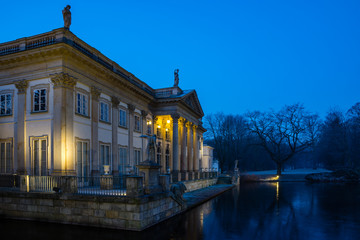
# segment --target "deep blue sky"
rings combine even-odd
[[[360,100],[360,1],[318,0],[281,1],[271,0],[197,1],[193,0],[135,1],[82,1],[69,0],[68,1],[2,1],[0,43],[49,31],[63,26],[62,10],[67,4],[71,4],[72,20],[71,31],[92,46],[154,88],[173,86],[173,70],[179,67],[180,85],[181,89],[196,89],[205,114],[213,113],[221,111],[225,113],[243,113],[249,110],[258,110],[279,109],[285,104],[300,102],[309,110],[324,116],[331,107],[337,107],[345,111]]]

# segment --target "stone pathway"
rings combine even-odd
[[[204,188],[190,192],[184,193],[183,198],[186,199],[187,205],[188,205],[188,209],[192,208],[205,202],[212,198],[213,198],[226,191],[232,188],[235,185],[229,184],[217,184],[219,185],[215,185],[205,188]]]

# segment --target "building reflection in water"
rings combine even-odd
[[[142,232],[129,232],[114,230],[32,222],[5,220],[0,220],[0,229],[4,235],[9,234],[15,239],[25,236],[30,239],[46,238],[54,240],[61,239],[76,239],[79,235],[83,238],[100,239],[189,239],[274,239],[359,239],[360,233],[360,209],[359,205],[360,191],[359,185],[329,184],[282,183],[251,183],[238,186],[211,200],[202,205],[154,226]]]

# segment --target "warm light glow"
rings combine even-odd
[[[157,128],[161,128],[160,124],[159,126],[158,124]]]
[[[151,125],[153,123],[151,121],[147,121],[147,125]]]
[[[170,120],[167,120],[167,123],[170,123]]]
[[[276,199],[279,200],[279,182],[277,182],[276,187]]]
[[[166,130],[167,131],[168,131],[167,127]]]

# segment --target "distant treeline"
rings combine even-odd
[[[224,172],[233,170],[235,160],[239,160],[240,171],[277,169],[279,175],[284,168],[325,168],[329,169],[350,168],[360,168],[360,103],[357,103],[346,112],[331,108],[324,120],[317,115],[308,111],[301,104],[287,105],[278,111],[271,110],[266,112],[254,111],[239,115],[228,115],[221,113],[207,115],[205,119],[205,126],[208,131],[205,135],[205,143],[215,148],[214,152],[215,158],[219,160],[219,166]]]

